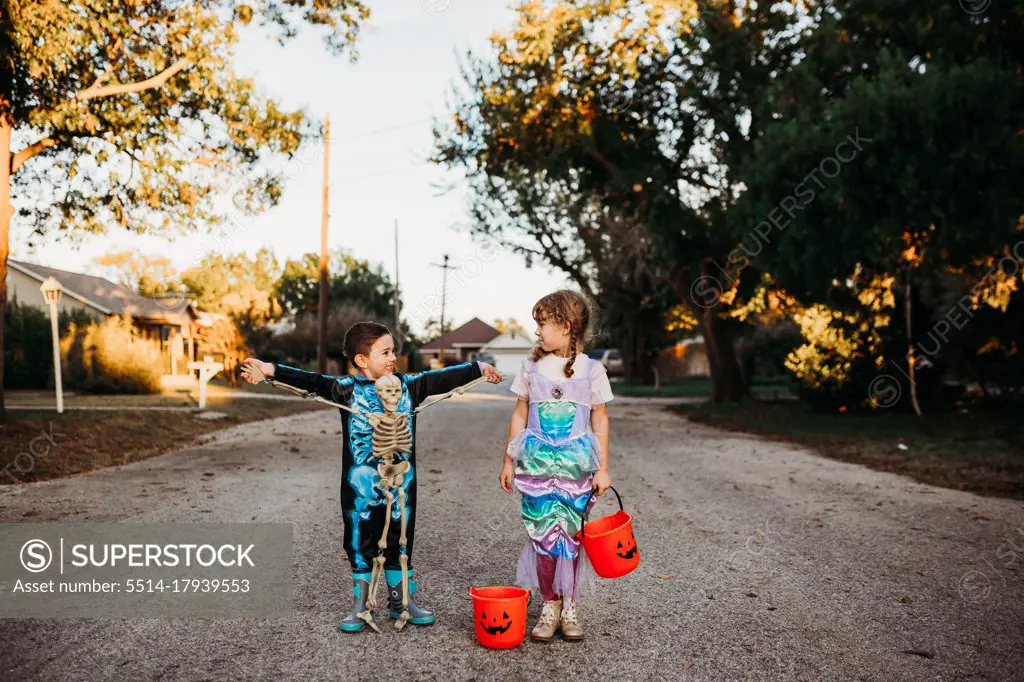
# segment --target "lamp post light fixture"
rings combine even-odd
[[[64,289],[58,280],[53,277],[49,277],[41,284],[40,289],[49,308],[50,312],[54,365],[57,406],[58,415],[63,413],[63,403],[61,369],[61,365],[59,345],[58,318],[57,307],[61,301]]]

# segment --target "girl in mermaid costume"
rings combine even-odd
[[[502,489],[511,494],[515,488],[522,494],[522,516],[529,538],[521,555],[517,573],[517,584],[540,591],[544,601],[541,616],[530,636],[535,641],[550,642],[559,629],[565,641],[582,641],[583,631],[577,609],[577,597],[593,588],[593,569],[577,536],[591,491],[599,496],[612,484],[608,471],[608,421],[605,403],[613,398],[604,365],[578,352],[590,323],[590,311],[586,299],[579,293],[565,290],[549,294],[536,303],[532,312],[537,324],[538,343],[518,373],[511,388],[519,397],[511,422],[507,447],[499,480]]]

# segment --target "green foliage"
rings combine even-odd
[[[954,307],[937,307],[934,316],[938,321],[935,326],[928,329],[919,343],[928,358],[934,349],[938,349],[934,355],[943,366],[948,367],[950,376],[961,383],[976,382],[979,392],[998,402],[1020,401],[1024,396],[1024,287],[1012,294],[1005,310],[982,304],[968,316],[961,309]],[[922,371],[932,373],[938,371],[931,366]],[[939,323],[945,320],[950,324],[948,330]]]
[[[65,386],[93,393],[151,394],[160,392],[160,378],[164,372],[164,362],[157,344],[135,337],[131,319],[113,316],[103,321],[82,326],[75,324],[70,325],[68,335],[61,340],[62,376]]]
[[[294,330],[286,333],[270,337],[263,348],[263,352],[268,360],[284,362],[295,365],[302,365],[317,360],[318,319],[316,315],[311,313],[302,313],[296,317]],[[373,319],[372,315],[367,309],[356,303],[349,302],[331,306],[328,311],[326,330],[326,357],[340,360],[344,358],[344,337],[347,330],[356,322]]]
[[[749,231],[774,210],[784,229],[768,227],[769,241],[754,260],[792,294],[804,292],[814,300],[825,300],[834,288],[833,280],[844,280],[858,268],[867,273],[892,273],[904,266],[907,233],[920,233],[916,258],[926,275],[948,267],[965,268],[1021,238],[1017,228],[1022,209],[1018,178],[1024,170],[1024,148],[1017,133],[1024,125],[1024,95],[1019,76],[984,60],[945,69],[936,66],[921,73],[889,57],[874,78],[859,77],[851,84],[848,95],[829,103],[823,120],[808,120],[808,114],[768,127],[747,169],[744,214],[749,218],[737,222],[754,253],[756,236]],[[786,210],[775,208],[788,197],[796,200],[791,221]],[[843,143],[849,137],[858,143]]]
[[[851,292],[850,278],[895,277],[897,298],[891,323],[869,330],[873,340],[861,349],[808,338],[809,345],[822,351],[794,365],[808,397],[816,404],[859,404],[867,394],[867,386],[883,372],[901,385],[903,408],[909,407],[907,347],[935,349],[917,369],[918,393],[922,406],[946,403],[945,379],[989,384],[1005,395],[1021,385],[1018,355],[1019,324],[1013,322],[1005,299],[1024,285],[1017,263],[1011,277],[992,278],[996,260],[1024,247],[1021,219],[1024,209],[1018,178],[1024,173],[1024,75],[1024,7],[1017,3],[992,5],[979,15],[968,14],[955,4],[839,0],[815,5],[812,26],[800,36],[801,60],[775,79],[758,104],[763,125],[752,150],[736,168],[745,191],[729,215],[729,225],[747,257],[736,258],[752,273],[768,273],[788,294],[808,304],[823,304],[851,327],[845,341],[865,338],[866,317]],[[970,323],[937,343],[928,336],[965,299]],[[913,310],[909,340],[905,310],[908,282]],[[863,362],[865,352],[875,361],[875,369]]]
[[[493,57],[470,56],[463,75],[467,85],[450,124],[437,132],[437,162],[463,168],[472,186],[474,231],[496,238],[531,260],[542,259],[563,271],[607,308],[627,299],[629,306],[611,316],[628,320],[637,301],[663,301],[670,286],[677,300],[701,312],[690,298],[690,287],[708,262],[724,263],[736,242],[724,219],[739,190],[735,170],[759,133],[759,112],[754,109],[768,86],[797,56],[795,38],[800,16],[792,3],[594,2],[527,3],[520,7],[516,28],[492,40]],[[728,305],[720,304],[701,318],[702,331],[722,361],[711,363],[717,394],[737,397],[742,390],[727,322]],[[632,339],[636,349],[660,343],[653,337],[640,344],[635,328],[617,331],[620,342]]]
[[[543,260],[592,292],[620,325],[618,342],[637,339],[637,307],[660,299],[666,281],[685,305],[698,274],[714,273],[728,291],[709,310],[698,310],[702,332],[719,357],[729,354],[731,330],[721,321],[742,308],[766,275],[803,304],[825,306],[853,330],[834,329],[843,351],[828,345],[829,328],[809,343],[799,370],[804,385],[825,392],[825,404],[866,399],[865,381],[886,359],[904,363],[906,351],[935,321],[943,276],[963,275],[970,289],[1021,236],[1024,109],[1024,5],[1008,2],[973,15],[955,5],[898,0],[833,0],[819,3],[639,2],[599,1],[521,4],[514,29],[493,38],[491,54],[468,57],[452,120],[437,130],[436,162],[464,170],[472,188],[473,231],[501,241],[530,261]],[[912,338],[906,341],[902,307],[891,325],[867,332],[847,280],[894,276],[913,288]],[[1010,359],[1016,348],[1005,334],[997,347]],[[991,347],[984,335],[967,353]],[[713,377],[729,375],[712,363]],[[937,370],[921,384],[936,383]]]
[[[4,314],[5,362],[4,387],[11,389],[45,389],[54,385],[51,325],[48,311],[19,303],[16,299],[11,299],[5,309]],[[82,309],[73,309],[70,313],[62,311],[58,314],[58,334],[62,339],[66,336],[72,324],[77,325],[88,324],[93,319]]]
[[[446,318],[442,327],[440,317],[435,318],[429,318],[423,323],[424,331],[424,338],[431,340],[436,339],[445,334],[449,333],[453,328],[453,324],[450,318]]]
[[[42,309],[22,305],[15,299],[9,302],[4,312],[5,338],[5,362],[4,387],[13,389],[20,388],[45,388],[47,378],[53,371],[49,368],[53,363],[52,343],[48,314]]]
[[[25,140],[27,146],[14,152],[12,193],[20,218],[38,235],[69,226],[99,233],[114,224],[133,231],[182,230],[221,223],[242,213],[262,210],[280,197],[281,175],[268,169],[270,160],[295,154],[303,137],[315,132],[301,112],[285,110],[258,91],[257,83],[234,74],[232,62],[241,27],[252,22],[283,43],[297,36],[304,25],[314,27],[332,52],[348,52],[369,12],[360,0],[325,0],[310,4],[283,0],[255,0],[251,3],[168,0],[111,3],[104,0],[14,0],[6,3],[0,46],[0,113],[13,124],[16,139]],[[233,204],[218,200],[225,186],[233,186]]]
[[[143,296],[151,297],[174,292],[175,288],[174,268],[168,258],[161,256],[151,257],[136,251],[121,251],[108,253],[95,259],[95,263],[114,272],[112,279],[120,285]]]
[[[280,306],[274,295],[274,286],[280,269],[276,258],[269,249],[261,248],[254,257],[241,253],[228,255],[215,252],[208,253],[198,265],[181,273],[180,282],[189,299],[193,300],[201,310],[233,316],[246,329],[260,326],[280,315]]]
[[[356,259],[342,250],[336,250],[330,255],[328,271],[329,275],[328,301],[331,307],[354,305],[366,311],[371,319],[382,321],[392,320],[395,291],[394,285],[382,265]],[[284,310],[291,314],[316,313],[319,301],[319,255],[307,252],[300,261],[290,260],[285,263],[284,270],[274,287],[277,299]]]
[[[799,327],[790,320],[757,324],[745,334],[742,356],[745,376],[749,382],[754,379],[775,379],[789,376],[785,366],[785,360],[803,341]]]

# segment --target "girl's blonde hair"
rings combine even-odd
[[[563,370],[566,377],[570,379],[573,375],[573,364],[577,354],[581,350],[591,331],[591,324],[594,317],[591,304],[583,294],[570,290],[559,290],[543,297],[533,306],[532,315],[535,321],[539,324],[550,321],[560,325],[568,323],[570,339],[569,356]],[[536,361],[548,353],[538,344],[532,349],[531,360]]]

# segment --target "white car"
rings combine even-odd
[[[602,363],[609,375],[622,375],[624,370],[621,352],[617,349],[593,349],[588,353],[589,357]]]

